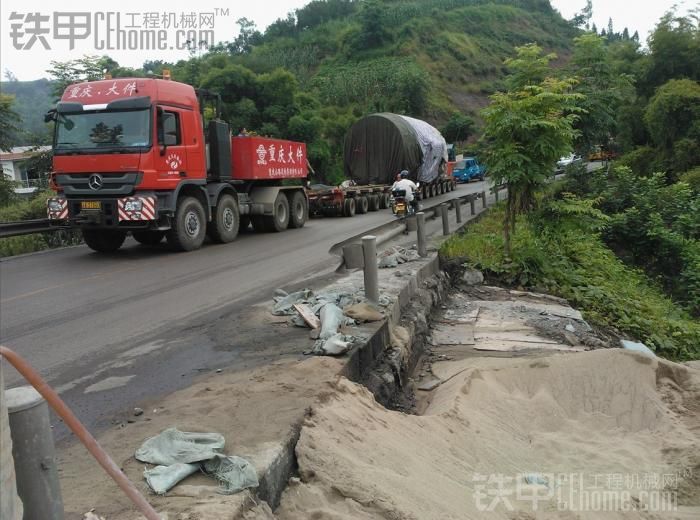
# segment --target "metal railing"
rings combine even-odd
[[[15,222],[4,222],[0,223],[0,238],[5,238],[15,236],[31,234],[35,233],[55,231],[62,228],[55,226],[50,226],[50,222],[49,219],[39,219],[35,220],[31,220]]]

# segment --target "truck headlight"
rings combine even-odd
[[[138,212],[142,211],[142,201],[138,200],[134,200],[132,201],[126,201],[124,204],[124,210],[128,212]]]
[[[47,203],[48,203],[48,207],[49,211],[54,212],[58,212],[60,213],[63,209],[63,207],[60,201],[56,199],[49,199]]]

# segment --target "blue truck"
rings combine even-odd
[[[478,162],[475,157],[466,157],[456,162],[453,168],[452,174],[455,181],[461,183],[465,183],[474,179],[483,180],[486,173],[486,168]]]

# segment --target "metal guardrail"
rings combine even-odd
[[[49,219],[38,219],[36,220],[31,220],[15,222],[8,222],[0,223],[0,238],[5,238],[9,237],[36,233],[54,231],[62,228],[50,225]]]

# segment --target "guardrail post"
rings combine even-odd
[[[476,194],[472,194],[469,198],[470,207],[470,211],[472,216],[476,214],[475,203],[476,198]]]
[[[64,516],[63,504],[55,459],[55,451],[47,403],[32,386],[24,386],[8,390],[6,394],[16,473],[18,493],[24,505],[24,519],[51,519],[62,520]]]
[[[426,257],[427,255],[426,230],[425,232],[425,215],[422,211],[416,214],[417,234],[417,241],[418,253],[420,257]]]
[[[456,216],[456,220],[457,224],[462,222],[461,207],[461,199],[456,199],[454,202],[455,212]]]
[[[499,186],[495,186],[494,188],[495,202],[498,203],[499,201]]]
[[[442,203],[440,206],[440,211],[442,219],[443,235],[449,235],[448,207],[446,203]]]
[[[376,236],[370,235],[362,237],[362,242],[364,261],[364,277],[365,297],[371,302],[376,304],[379,303],[378,270],[376,240]]]
[[[487,192],[482,190],[481,195],[483,207],[485,209],[487,206]]]

